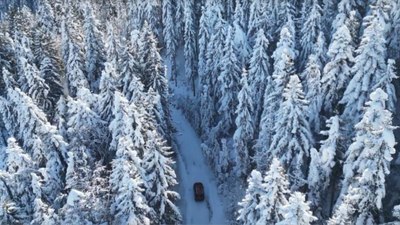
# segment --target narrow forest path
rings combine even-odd
[[[218,194],[217,182],[202,153],[201,146],[201,142],[196,133],[181,111],[173,107],[171,109],[172,119],[176,129],[175,137],[178,147],[177,152],[178,174],[179,184],[180,182],[179,191],[181,196],[180,207],[183,218],[183,224],[210,225],[223,225],[227,224],[227,219],[224,213],[224,209],[222,203],[221,198]],[[204,184],[205,192],[205,201],[201,202],[194,201],[193,186],[194,182],[201,182]]]

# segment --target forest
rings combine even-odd
[[[144,0],[1,0],[0,8],[0,224],[65,225],[117,224],[122,225],[193,224],[183,206],[195,207],[182,190],[186,188],[182,165],[191,168],[187,157],[197,157],[197,144],[193,142],[193,149],[178,143],[179,135],[201,140],[198,146],[205,163],[215,178],[217,190],[207,196],[207,204],[214,204],[210,196],[219,195],[225,224],[248,225],[367,225],[400,223],[400,159],[396,150],[400,122],[398,97],[400,56],[400,0]],[[182,112],[189,122],[177,121],[177,112]],[[196,133],[179,133],[190,125]],[[214,184],[204,183],[211,191]],[[214,213],[208,205],[209,217]]]

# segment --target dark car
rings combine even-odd
[[[193,185],[195,201],[203,201],[205,197],[204,196],[204,187],[202,183],[198,182],[197,182]]]

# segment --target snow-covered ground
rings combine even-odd
[[[178,175],[180,184],[179,191],[181,195],[180,208],[184,219],[183,224],[208,224],[221,225],[228,224],[221,198],[218,194],[217,182],[202,153],[201,146],[201,142],[196,133],[184,116],[181,111],[173,107],[171,109],[172,117],[176,130],[175,137],[178,147],[177,151]],[[205,192],[205,201],[201,202],[194,201],[193,184],[196,182],[201,182],[204,184]]]

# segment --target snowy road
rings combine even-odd
[[[207,164],[201,150],[201,142],[193,129],[182,113],[175,108],[171,108],[172,118],[177,131],[175,136],[178,146],[178,154],[177,158],[179,169],[178,173],[180,185],[180,196],[181,194],[180,208],[184,219],[183,224],[210,225],[208,224],[219,225],[223,225],[227,224],[221,199],[218,193],[216,180],[211,170]],[[205,202],[196,202],[194,199],[193,188],[193,184],[198,181],[204,183],[205,193]]]

